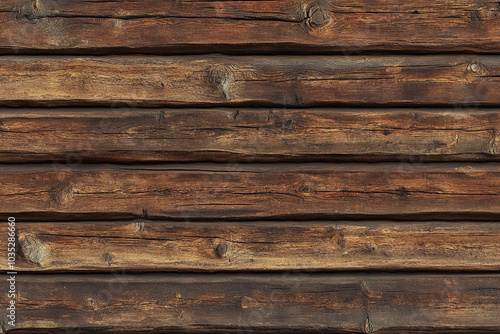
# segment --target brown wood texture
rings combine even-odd
[[[454,109],[272,109],[149,109],[127,108],[99,109],[0,109],[0,163],[49,162],[77,163],[82,162],[150,162],[231,161],[254,162],[313,161],[409,161],[413,162],[434,161],[500,161],[498,147],[500,120],[499,111],[484,109],[471,112]]]
[[[201,222],[197,223],[181,222],[155,222],[139,220],[131,222],[17,223],[17,233],[20,250],[16,265],[16,271],[41,272],[140,271],[281,271],[293,270],[322,271],[338,270],[415,271],[429,270],[440,271],[481,271],[500,270],[500,224],[483,222],[358,222],[346,221],[324,222]],[[7,258],[7,247],[1,247],[0,257]],[[0,270],[8,271],[7,263],[1,262]]]
[[[406,1],[318,0],[242,1],[173,1],[151,0],[142,1],[34,0],[1,0],[0,8],[0,51],[6,53],[19,53],[66,52],[70,53],[137,52],[174,53],[239,52],[245,53],[280,52],[307,53],[330,52],[349,54],[361,52],[485,52],[494,53],[500,51],[500,27],[499,6],[497,2],[478,0]]]
[[[467,0],[0,0],[0,217],[0,271],[4,276],[0,296],[0,334],[82,333],[244,333],[471,334],[500,332],[500,38],[500,2]],[[8,216],[16,217],[16,265],[5,261],[14,251],[6,245]],[[7,324],[10,303],[9,288],[15,290],[16,327]]]
[[[497,219],[500,213],[500,170],[497,163],[469,164],[413,164],[403,163],[381,164],[178,164],[146,166],[76,166],[57,164],[36,166],[14,165],[0,167],[0,176],[2,205],[0,209],[2,214],[15,215],[17,219],[48,220],[97,220],[142,218],[187,220],[192,219],[324,219],[389,217],[395,218],[442,219]]]
[[[456,108],[470,110],[480,106],[500,106],[500,56],[455,56],[449,55],[427,56],[352,56],[234,56],[207,55],[162,57],[152,56],[73,57],[53,56],[0,56],[0,106],[110,106],[119,105],[160,107],[165,106],[330,106],[452,106]]]
[[[110,332],[154,332],[178,330],[185,332],[232,332],[269,331],[290,332],[294,331],[348,333],[390,333],[495,332],[500,330],[498,311],[500,303],[500,275],[354,275],[310,274],[302,272],[267,275],[189,275],[182,274],[138,275],[128,274],[94,275],[19,275],[17,279],[19,290],[17,301],[18,315],[16,331],[37,330],[46,333],[64,333],[70,330]],[[0,315],[7,311],[2,307]]]

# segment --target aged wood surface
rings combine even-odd
[[[18,219],[47,220],[95,220],[143,218],[188,220],[193,219],[308,219],[371,218],[376,217],[442,219],[498,219],[500,212],[500,171],[498,163],[468,164],[411,164],[407,163],[369,164],[179,164],[144,166],[113,166],[99,165],[75,166],[55,163],[48,165],[5,165],[0,167],[0,195],[2,199],[1,214],[15,215]]]
[[[500,64],[500,2],[477,0],[69,0],[0,0],[0,190],[1,240],[7,240],[6,217],[16,216],[16,268],[8,268],[6,242],[0,240],[0,271],[4,276],[0,296],[0,333],[264,333],[500,333]],[[9,270],[16,270],[16,328],[7,325],[8,284]]]
[[[123,104],[131,106],[302,106],[404,106],[408,105],[425,106],[453,106],[458,109],[474,109],[478,106],[500,106],[500,56],[459,56],[449,55],[427,56],[256,56],[235,56],[208,55],[204,56],[174,56],[168,57],[146,56],[87,57],[39,56],[0,56],[0,106],[113,106]]]
[[[111,109],[0,109],[0,162],[62,162],[66,163],[93,162],[111,162],[240,161],[247,162],[270,161],[408,161],[416,162],[429,161],[500,161],[500,155],[497,145],[499,139],[500,115],[498,110],[483,109],[472,112],[455,109],[273,109],[156,109],[115,108]]]
[[[16,265],[17,271],[76,272],[125,270],[132,271],[244,271],[295,270],[319,271],[336,270],[383,270],[387,271],[404,270],[467,270],[500,270],[500,224],[483,222],[359,222],[345,221],[323,222],[202,222],[198,223],[180,222],[155,222],[139,220],[131,222],[17,223],[20,252]],[[7,262],[0,262],[0,270],[8,271]],[[7,258],[6,247],[1,247],[0,256]]]
[[[264,330],[285,332],[298,331],[348,333],[411,333],[452,331],[491,332],[500,330],[498,311],[500,304],[500,275],[409,275],[405,274],[361,275],[310,274],[301,272],[283,274],[249,275],[124,274],[104,275],[19,275],[16,280],[19,290],[17,298],[18,317],[16,330],[40,330],[62,332],[69,330],[129,331],[182,330],[189,332],[228,330],[235,332]],[[2,307],[0,315],[7,311]]]
[[[255,53],[260,52],[278,52],[307,53],[332,52],[348,54],[373,51],[396,52],[482,52],[498,53],[500,49],[500,8],[497,2],[478,0],[445,0],[441,1],[421,0],[412,1],[314,0],[244,1],[176,1],[148,0],[144,1],[32,0],[1,0],[0,5],[0,51],[6,53],[68,52],[72,53],[135,52],[186,52],[190,53],[223,52]]]

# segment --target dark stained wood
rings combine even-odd
[[[213,222],[190,223],[186,222],[155,222],[139,220],[133,222],[17,223],[17,233],[20,251],[16,264],[17,271],[46,272],[77,272],[125,270],[130,271],[249,271],[290,270],[323,271],[336,270],[383,270],[387,271],[404,270],[437,270],[441,271],[458,270],[500,270],[500,224],[483,222],[370,222],[362,223],[341,221],[329,222],[231,222],[227,223]],[[8,271],[7,263],[0,262],[0,270]],[[7,258],[6,248],[0,249],[0,257]]]
[[[144,218],[185,220],[194,219],[304,219],[371,218],[376,217],[442,219],[498,219],[500,212],[500,171],[498,163],[468,164],[414,164],[404,163],[382,164],[194,164],[139,166],[80,166],[57,164],[35,166],[15,165],[0,167],[0,195],[2,202],[0,214],[14,215],[18,220],[95,220]]]
[[[409,1],[319,0],[241,1],[175,1],[153,0],[140,1],[36,0],[2,0],[0,4],[0,51],[6,53],[33,53],[48,52],[57,53],[150,52],[160,53],[169,52],[235,52],[247,53],[278,52],[307,53],[330,52],[347,54],[376,51],[391,52],[483,52],[498,53],[500,49],[500,8],[497,2],[481,0],[438,1],[424,0]]]
[[[159,57],[154,56],[106,57],[82,57],[6,56],[0,57],[0,106],[112,106],[126,104],[130,106],[288,106],[404,106],[408,105],[425,106],[431,105],[450,106],[460,109],[470,110],[480,106],[500,106],[500,56],[375,56],[371,57],[315,56],[208,56]]]
[[[0,241],[0,272],[7,278],[16,273],[16,328],[7,325],[8,288],[0,292],[0,334],[65,333],[336,333],[341,334],[500,333],[500,110],[500,1],[471,0],[0,0],[0,214],[3,228],[9,215],[16,217],[16,268],[8,268],[6,243]]]
[[[116,108],[112,109],[4,109],[0,110],[0,162],[59,162],[68,163],[91,162],[133,162],[144,161],[155,162],[190,161],[274,161],[413,161],[500,161],[500,155],[497,147],[500,125],[500,114],[498,109],[469,112],[456,109],[375,109],[240,109],[149,109]]]
[[[58,333],[73,329],[105,332],[140,331],[152,332],[179,330],[194,332],[230,331],[234,333],[263,330],[284,332],[297,331],[348,333],[395,333],[487,332],[499,331],[500,275],[325,275],[301,272],[269,275],[209,275],[155,274],[61,275],[17,275],[18,292],[17,302],[18,316],[16,330],[36,330]],[[6,308],[0,308],[0,315],[5,316]],[[5,293],[0,298],[5,299]]]

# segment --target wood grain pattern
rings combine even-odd
[[[0,106],[110,106],[127,104],[131,106],[281,106],[411,106],[452,106],[461,109],[500,105],[500,56],[375,56],[371,57],[315,56],[210,56],[160,57],[152,56],[108,57],[82,57],[6,56],[0,57]]]
[[[138,220],[133,222],[17,223],[20,252],[16,264],[16,271],[42,272],[139,271],[259,271],[294,270],[319,271],[342,270],[411,271],[431,270],[440,271],[460,270],[471,271],[500,270],[500,224],[483,222],[352,222],[347,221],[323,222],[224,222],[155,222]],[[7,263],[0,263],[0,270],[8,271]],[[5,246],[0,251],[0,256],[7,258]]]
[[[6,163],[41,162],[77,163],[82,162],[162,162],[223,161],[261,162],[308,161],[500,161],[500,155],[497,147],[500,134],[500,114],[498,110],[479,110],[471,112],[454,109],[297,109],[293,110],[281,109],[148,109],[115,108],[111,109],[0,109],[0,162]]]
[[[500,22],[498,17],[500,8],[496,2],[481,0],[436,1],[424,0],[409,1],[317,0],[246,1],[173,1],[151,0],[142,1],[34,0],[2,0],[0,6],[0,51],[6,53],[36,53],[49,52],[86,53],[123,52],[184,53],[231,52],[249,53],[278,52],[307,53],[330,52],[349,54],[364,52],[480,52],[498,53],[500,49]]]
[[[500,330],[500,320],[497,315],[500,302],[500,275],[311,275],[305,272],[270,275],[184,275],[180,274],[142,275],[123,274],[107,275],[18,275],[18,318],[16,330],[36,330],[45,333],[59,333],[71,330],[110,332],[150,332],[182,330],[188,332],[230,331],[234,333],[256,331],[289,332],[293,331],[349,333],[419,333],[423,331],[432,333],[455,332],[491,332]],[[0,315],[7,311],[2,307]]]
[[[188,220],[193,219],[309,219],[372,218],[376,217],[442,219],[497,219],[500,213],[500,171],[497,163],[471,164],[323,164],[291,164],[189,164],[157,166],[71,166],[60,164],[34,166],[16,165],[0,167],[0,183],[4,185],[0,191],[2,199],[1,214],[16,215],[16,219],[49,220],[109,220],[142,218]]]
[[[0,216],[16,216],[16,268],[0,260],[0,271],[5,275],[0,296],[0,334],[67,333],[336,333],[341,334],[500,333],[500,108],[500,2],[477,0],[33,0],[0,0]],[[9,269],[16,271],[16,328],[7,325],[8,285]],[[5,241],[0,241],[0,258],[8,258]]]

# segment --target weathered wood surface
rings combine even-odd
[[[17,223],[17,229],[20,252],[16,264],[17,271],[43,272],[63,272],[114,271],[118,270],[137,271],[252,271],[298,270],[317,271],[342,270],[383,270],[387,271],[404,270],[433,270],[437,271],[458,270],[500,270],[500,224],[483,222],[479,223],[467,222],[348,222],[344,221],[326,222],[230,222],[226,223],[214,222],[189,223],[185,222],[155,222],[138,220],[133,222],[33,223]],[[1,247],[0,256],[7,258],[6,247]],[[0,262],[0,270],[8,271],[7,263]]]
[[[253,162],[264,161],[414,161],[500,161],[500,154],[497,145],[499,139],[500,115],[499,110],[481,110],[470,112],[453,109],[442,110],[402,109],[253,109],[146,109],[117,108],[112,109],[38,109],[0,109],[0,162],[116,162],[235,161]]]
[[[17,320],[16,330],[34,330],[64,332],[68,330],[111,331],[139,331],[183,330],[189,332],[229,331],[233,332],[266,330],[283,332],[298,331],[348,333],[410,333],[456,331],[469,332],[491,332],[500,330],[498,311],[500,304],[500,275],[342,275],[322,274],[312,275],[303,272],[267,275],[215,275],[155,274],[73,275],[18,275]],[[5,318],[6,309],[2,307],[0,313]]]
[[[498,163],[468,164],[413,164],[403,163],[381,164],[180,164],[141,166],[70,166],[61,164],[43,165],[5,165],[0,167],[0,195],[2,199],[1,214],[14,215],[17,219],[46,220],[96,220],[145,218],[158,219],[328,219],[389,217],[393,218],[458,219],[498,219],[500,212],[500,171]]]
[[[9,56],[0,57],[0,106],[110,106],[124,104],[135,106],[302,106],[395,106],[418,105],[454,106],[458,109],[500,105],[500,56],[376,56],[370,57],[314,56],[232,56],[211,55],[207,56],[160,57],[154,56],[81,57]]]
[[[151,0],[144,1],[28,0],[1,0],[0,5],[0,51],[7,53],[67,52],[72,53],[135,52],[186,52],[190,53],[223,52],[278,52],[307,53],[332,52],[348,54],[373,51],[392,52],[483,52],[498,53],[500,49],[500,8],[496,2],[480,0],[438,1],[425,0],[407,1],[320,0],[242,1],[173,1]]]

